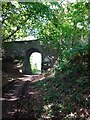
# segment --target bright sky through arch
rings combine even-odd
[[[34,69],[35,67],[36,64],[38,70],[37,73],[42,73],[41,72],[41,69],[42,57],[41,53],[37,52],[35,52],[31,54],[30,59],[31,68]],[[38,72],[38,71],[39,71],[40,72]]]

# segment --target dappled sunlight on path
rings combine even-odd
[[[2,116],[3,120],[5,118],[32,118],[32,120],[38,116],[39,116],[39,111],[41,108],[40,109],[42,103],[40,102],[42,101],[40,97],[42,93],[41,90],[36,90],[38,89],[33,88],[33,84],[38,81],[41,80],[43,80],[44,76],[45,75],[41,74],[39,75],[23,75],[22,77],[18,78],[15,80],[10,84],[8,86],[6,90],[3,90],[3,95],[1,99],[2,103],[2,114],[3,112]]]
[[[45,78],[44,75],[45,74],[40,74],[38,75],[24,75],[23,77],[19,78],[18,79],[18,80],[25,81],[38,82],[36,81],[41,80]]]

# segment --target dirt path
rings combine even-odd
[[[10,84],[9,83],[8,87],[4,88],[2,98],[2,117],[3,119],[8,118],[14,119],[19,118],[19,119],[21,118],[33,120],[39,118],[42,108],[41,108],[43,103],[42,100],[42,91],[39,89],[38,91],[37,89],[33,87],[35,82],[39,81],[37,80],[41,80],[43,79],[43,75],[42,74],[40,75],[30,75],[24,76],[15,80]]]

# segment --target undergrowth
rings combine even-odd
[[[47,78],[34,84],[37,86],[35,87],[41,89],[43,92],[43,100],[44,104],[42,113],[42,117],[46,117],[54,119],[66,120],[70,119],[70,120],[74,119],[74,120],[78,119],[83,120],[89,120],[90,118],[90,109],[89,111],[90,105],[90,100],[89,89],[90,85],[89,83],[90,75],[90,71],[88,71],[87,54],[79,54],[79,51],[78,53],[78,57],[77,54],[72,58],[74,59],[69,59],[68,63],[63,63],[62,65],[60,64],[56,69],[55,76],[51,78]]]

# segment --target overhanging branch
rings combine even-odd
[[[5,38],[2,38],[2,42],[3,41],[10,39],[12,35],[13,36],[20,28],[20,25],[18,25],[16,30],[14,31],[9,35]],[[29,18],[29,16],[26,20],[19,24],[25,23]]]

